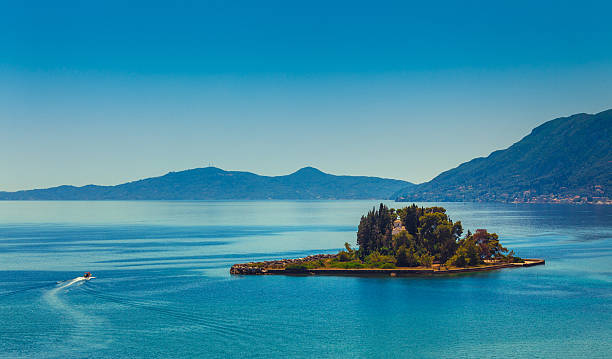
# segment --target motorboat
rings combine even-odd
[[[83,276],[83,277],[85,280],[89,280],[93,278],[96,278],[92,276],[91,272],[85,272]]]

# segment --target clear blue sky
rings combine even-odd
[[[270,175],[286,174],[309,164],[331,173],[382,176],[422,182],[465,161],[504,148],[528,134],[533,127],[553,118],[580,112],[597,112],[612,107],[612,7],[609,1],[408,2],[312,1],[84,1],[4,1],[0,7],[0,191],[69,184],[111,184],[206,165]]]

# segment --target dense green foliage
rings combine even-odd
[[[494,261],[517,261],[511,252],[501,246],[497,234],[480,229],[473,234],[469,230],[466,236],[462,237],[463,229],[460,221],[453,222],[442,207],[433,207],[425,208],[414,205],[396,210],[381,203],[378,208],[374,208],[361,218],[357,235],[358,250],[354,250],[347,243],[336,259],[334,265],[343,268],[360,264],[370,267],[412,267],[421,266],[430,267],[434,261],[458,267],[481,265],[485,260]],[[394,221],[399,218],[404,229],[393,235]]]
[[[612,109],[592,115],[584,113],[549,121],[534,129],[531,133],[507,149],[493,152],[487,158],[476,158],[457,167],[442,173],[429,182],[406,188],[396,193],[394,197],[404,201],[499,201],[504,202],[521,201],[541,195],[556,195],[562,197],[577,195],[588,197],[593,196],[604,196],[611,197],[612,183]]]
[[[289,272],[304,272],[308,270],[308,266],[302,263],[291,263],[293,264],[288,264],[285,268],[286,271]]]
[[[309,166],[289,175],[272,177],[262,176],[247,172],[227,171],[212,167],[169,173],[163,176],[136,181],[113,186],[100,186],[90,185],[81,187],[67,186],[16,192],[0,192],[0,200],[176,200],[211,200],[230,199],[253,200],[280,199],[378,199],[388,198],[400,188],[412,185],[408,182],[398,180],[358,176],[338,176],[325,173]]]

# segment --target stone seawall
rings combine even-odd
[[[543,259],[524,259],[524,263],[516,263],[516,265],[519,265],[524,267],[528,267],[538,265],[543,265],[545,264],[545,260]]]
[[[285,259],[270,261],[254,262],[239,264],[234,264],[230,269],[230,274],[244,274],[248,275],[271,274],[271,270],[282,270],[284,274],[284,268],[289,264],[299,264],[305,262],[317,260],[324,260],[336,257],[336,254],[318,254],[301,258],[291,259]]]
[[[496,270],[506,268],[527,267],[546,264],[544,259],[524,259],[524,263],[499,263],[476,267],[442,269],[438,268],[395,268],[391,269],[369,268],[355,269],[325,268],[309,269],[302,271],[288,271],[284,269],[287,264],[297,264],[308,261],[332,258],[336,256],[323,254],[321,255],[315,255],[302,258],[260,262],[255,262],[233,265],[230,270],[230,274],[247,275],[318,275],[361,276],[393,276],[434,275],[439,275],[486,271]]]

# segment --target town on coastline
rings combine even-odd
[[[400,209],[389,208],[381,203],[378,208],[374,208],[361,218],[357,234],[357,249],[345,242],[345,248],[336,254],[321,254],[300,258],[238,264],[233,265],[230,270],[230,274],[311,274],[334,275],[378,275],[441,274],[480,271],[516,267],[526,267],[546,263],[541,259],[522,259],[513,252],[502,246],[496,233],[490,233],[485,229],[477,229],[473,234],[469,229],[464,236],[461,221],[453,222],[443,207],[419,207],[414,204]]]
[[[594,188],[594,192],[588,195],[557,194],[544,194],[538,195],[532,191],[526,191],[522,193],[522,196],[516,196],[511,203],[546,203],[583,204],[606,205],[612,205],[612,200],[605,195],[602,186],[598,185]]]
[[[526,203],[573,204],[580,205],[584,204],[601,205],[612,205],[612,200],[605,193],[603,185],[595,185],[579,193],[573,192],[566,192],[567,188],[561,187],[559,192],[541,193],[534,189],[530,189],[517,192],[498,191],[491,189],[476,188],[470,185],[462,185],[446,189],[437,189],[433,191],[428,191],[415,194],[408,194],[400,196],[396,198],[396,202],[429,201],[449,201],[492,202],[511,203],[515,204]]]

